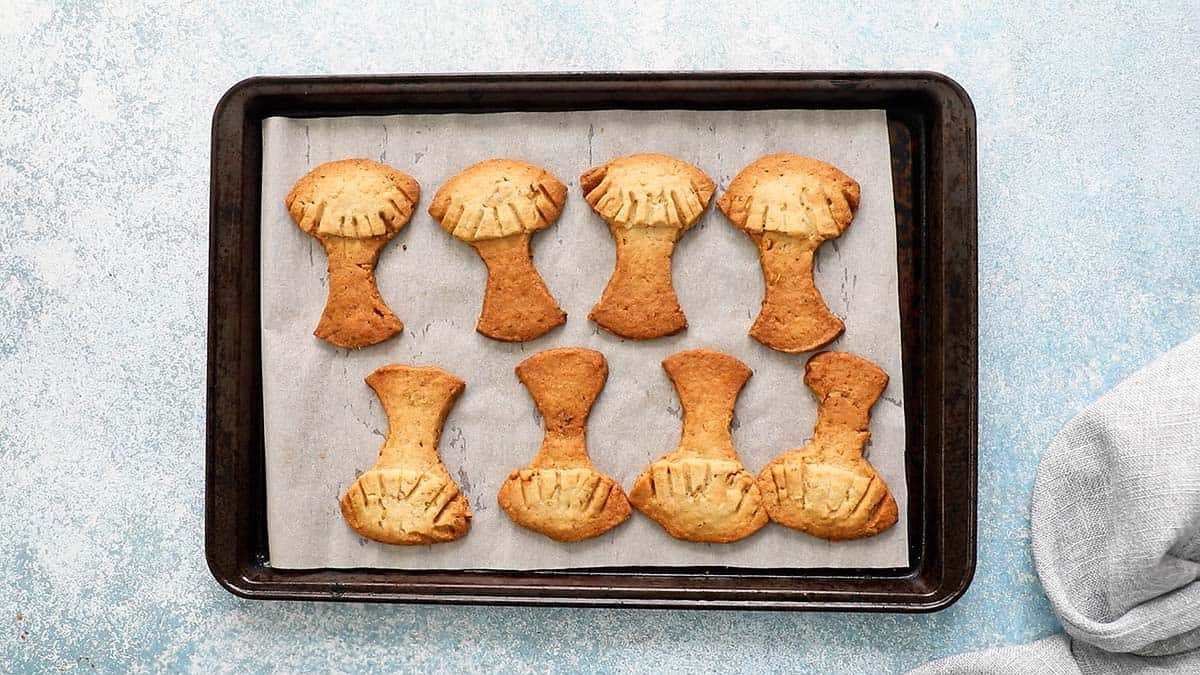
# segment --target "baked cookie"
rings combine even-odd
[[[608,225],[616,246],[615,269],[599,301],[588,316],[607,331],[626,338],[647,339],[673,334],[686,328],[687,322],[673,289],[671,259],[676,241],[697,222],[711,199],[715,186],[712,180],[696,167],[668,156],[659,154],[640,154],[614,159],[581,175],[581,186],[588,202]]]
[[[733,443],[730,429],[736,398],[751,374],[750,369],[734,357],[715,351],[693,350],[678,353],[664,360],[663,365],[674,385],[683,409],[683,429],[678,448],[656,461],[636,479],[629,496],[634,506],[661,525],[671,536],[688,541],[722,543],[737,541],[750,535],[765,525],[768,519],[759,489],[752,475],[744,469]]]
[[[519,342],[533,339],[566,322],[566,315],[557,304],[532,262],[530,246],[531,233],[548,227],[558,218],[565,200],[566,186],[540,167],[517,160],[493,159],[474,164],[447,181],[436,193],[428,210],[447,232],[472,246],[486,264],[488,274],[482,310],[477,326],[478,332],[496,340]]]
[[[805,382],[820,402],[813,439],[802,448],[790,450],[771,461],[761,472],[758,481],[771,520],[828,540],[843,540],[872,536],[892,527],[898,520],[897,504],[886,484],[862,454],[869,437],[869,411],[885,389],[889,378],[884,371],[863,358],[845,352],[824,352],[810,358],[805,369]]]
[[[844,323],[828,309],[814,283],[813,268],[815,252],[822,242],[838,237],[848,227],[859,204],[860,190],[858,183],[830,164],[793,154],[775,154],[762,157],[743,169],[716,203],[734,225],[746,232],[758,246],[765,287],[760,313],[749,331],[750,335],[772,349],[790,353],[804,352],[820,348],[838,337],[844,329]]]
[[[458,539],[467,533],[471,516],[468,501],[441,461],[438,450],[440,435],[445,418],[464,387],[462,380],[437,368],[388,365],[375,370],[365,380],[377,394],[388,420],[388,430],[376,464],[357,479],[341,498],[341,511],[346,522],[362,536],[388,544],[430,544]]]
[[[329,289],[326,304],[314,334],[339,348],[363,348],[386,340],[403,331],[403,324],[383,301],[377,288],[374,270],[381,250],[409,220],[419,196],[419,185],[413,178],[389,166],[366,159],[348,159],[321,164],[296,182],[285,201],[289,213],[301,230],[318,240],[326,252],[328,263]]]
[[[592,466],[585,443],[586,425],[590,409],[607,379],[607,364],[602,354],[588,349],[562,348],[542,352],[528,358],[516,366],[516,374],[529,391],[544,420],[545,430],[541,448],[530,465],[511,473],[501,487],[498,497],[499,504],[516,524],[559,541],[572,542],[599,536],[629,518],[631,507],[621,486]]]

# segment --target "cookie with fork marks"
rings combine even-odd
[[[383,301],[376,283],[375,267],[382,249],[409,222],[420,191],[417,180],[389,166],[366,159],[348,159],[321,164],[297,181],[285,200],[287,209],[300,230],[318,240],[327,254],[329,285],[326,304],[313,335],[338,347],[356,349],[380,343],[402,332],[403,324]]]
[[[709,350],[692,350],[678,353],[664,360],[663,365],[677,392],[683,411],[683,428],[678,448],[653,463],[635,481],[629,496],[635,507],[660,525],[674,538],[695,542],[726,543],[743,539],[763,527],[769,521],[759,488],[752,475],[743,466],[733,443],[730,427],[737,397],[751,374],[751,370],[735,357]]]
[[[477,332],[496,340],[518,342],[533,340],[565,322],[566,317],[533,264],[530,247],[532,234],[549,227],[557,220],[565,201],[567,187],[541,167],[520,160],[492,159],[472,165],[450,179],[435,194],[428,211],[449,234],[473,247],[487,267],[487,278]]]
[[[898,520],[897,504],[886,483],[863,454],[869,437],[869,411],[885,390],[889,378],[883,370],[865,359],[846,352],[823,352],[812,357],[806,364],[804,380],[819,401],[818,416],[812,440],[804,447],[787,451],[770,462],[761,472],[758,480],[771,520],[827,540],[844,540],[873,536],[893,526]]]
[[[467,499],[442,462],[438,450],[441,431],[446,417],[465,385],[462,380],[437,368],[386,365],[366,377],[366,383],[374,389],[387,416],[388,430],[376,464],[357,479],[341,498],[341,513],[349,526],[364,537],[387,544],[415,545],[452,541],[465,535],[469,529],[471,513]]]
[[[797,155],[776,154],[763,156],[740,171],[717,202],[718,207],[737,228],[746,232],[758,247],[765,291],[759,314],[748,334],[770,348],[789,353],[798,353],[817,349],[836,339],[844,330],[844,322],[829,310],[816,286],[813,274],[817,251],[823,242],[839,237],[849,227],[860,200],[860,187],[857,182],[829,163]]]
[[[599,352],[580,348],[562,348],[541,352],[521,362],[515,373],[528,390],[543,418],[545,428],[543,442],[535,459],[526,467],[512,472],[502,486],[498,496],[499,504],[516,524],[562,542],[574,542],[599,536],[628,519],[631,514],[630,504],[620,485],[595,469],[588,454],[585,438],[588,415],[607,378],[607,362]]]
[[[714,182],[697,167],[669,156],[658,154],[638,154],[614,159],[582,174],[580,184],[586,199],[593,209],[608,225],[615,244],[616,258],[614,270],[600,300],[592,309],[589,318],[606,331],[629,339],[649,339],[674,334],[686,328],[687,322],[672,285],[672,256],[676,242],[699,221],[715,190]]]

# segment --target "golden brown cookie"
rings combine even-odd
[[[532,262],[530,246],[531,233],[548,227],[558,218],[565,200],[566,186],[539,166],[516,160],[492,159],[472,165],[449,180],[438,190],[429,207],[429,213],[453,236],[472,245],[486,265],[488,274],[482,310],[477,326],[477,332],[497,340],[519,342],[533,339],[566,322],[566,315],[557,304]]]
[[[869,361],[852,354],[841,352],[823,352],[810,358],[805,369],[805,382],[820,402],[813,439],[804,447],[787,451],[770,462],[761,472],[758,481],[771,520],[828,540],[843,540],[872,536],[892,527],[898,520],[897,504],[886,484],[862,454],[869,438],[869,410],[887,387],[888,375]]]
[[[607,331],[626,338],[647,339],[673,334],[687,327],[687,321],[673,288],[671,260],[674,247],[681,235],[695,224],[707,206],[715,188],[713,181],[696,167],[668,156],[659,154],[640,154],[614,159],[581,175],[581,186],[589,204],[607,222],[616,246],[615,269],[599,301],[588,316]]]
[[[793,154],[775,154],[762,157],[746,167],[735,177],[716,204],[734,225],[746,232],[758,246],[765,287],[761,310],[748,334],[772,349],[792,353],[808,351],[822,347],[838,337],[844,329],[844,323],[827,308],[813,280],[814,255],[821,243],[839,236],[848,227],[859,204],[860,191],[858,183],[830,164]]]
[[[285,200],[288,211],[300,229],[320,242],[328,258],[329,289],[325,307],[314,334],[338,347],[361,348],[387,340],[402,331],[404,325],[384,303],[377,288],[374,270],[381,250],[409,220],[419,196],[419,185],[413,178],[391,167],[366,159],[348,159],[321,164],[296,182]]]
[[[464,387],[462,380],[437,368],[387,365],[370,374],[365,380],[377,394],[388,420],[388,430],[376,464],[356,480],[341,498],[341,511],[346,522],[362,536],[388,544],[428,544],[455,540],[467,534],[471,516],[468,501],[441,461],[438,450],[440,435],[446,416]]]
[[[737,541],[750,535],[765,525],[768,519],[759,489],[752,475],[744,469],[733,443],[730,428],[737,396],[751,374],[750,369],[734,357],[715,351],[693,350],[678,353],[664,360],[663,364],[677,391],[683,410],[683,429],[678,448],[653,463],[636,479],[629,496],[634,506],[661,525],[671,536],[688,541],[722,543]]]
[[[590,460],[585,441],[587,419],[592,405],[604,386],[607,376],[607,365],[602,353],[582,348],[561,348],[542,352],[528,358],[516,366],[516,373],[531,395],[544,420],[545,430],[541,448],[533,461],[526,467],[512,472],[502,486],[498,496],[499,504],[516,524],[559,541],[572,542],[599,536],[629,518],[632,509],[620,485],[595,469]]]

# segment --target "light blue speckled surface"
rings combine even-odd
[[[1076,411],[1147,360],[1200,329],[1200,132],[1200,8],[1188,1],[1129,11],[1086,3],[1065,14],[1011,1],[967,11],[939,5],[888,11],[888,3],[835,3],[848,9],[799,10],[772,0],[674,9],[609,0],[570,7],[513,0],[485,9],[451,6],[275,9],[275,3],[244,1],[217,9],[152,7],[0,2],[0,525],[0,669],[281,669],[632,670],[731,668],[835,672],[894,672],[946,653],[1039,638],[1057,630],[1028,559],[1027,506],[1037,459],[1054,432]],[[972,94],[979,117],[980,207],[980,560],[974,584],[961,602],[938,615],[909,616],[547,610],[259,603],[238,600],[215,585],[202,559],[202,526],[208,161],[210,112],[223,90],[245,76],[267,74],[624,69],[757,69],[934,69],[955,77]]]

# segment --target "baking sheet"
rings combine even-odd
[[[276,568],[545,569],[621,566],[900,567],[908,565],[905,444],[894,212],[886,119],[883,111],[609,111],[349,117],[314,119],[268,118],[263,124],[262,331],[269,563]],[[745,464],[753,474],[780,451],[803,445],[811,435],[817,405],[801,380],[807,355],[778,354],[746,336],[763,296],[756,247],[712,206],[675,248],[674,284],[690,325],[683,334],[649,341],[627,341],[599,330],[586,317],[612,272],[614,250],[607,228],[584,201],[578,187],[579,173],[612,157],[639,152],[662,152],[696,164],[718,183],[716,198],[741,168],[762,154],[787,151],[829,160],[861,183],[862,201],[851,227],[817,254],[817,283],[831,309],[845,320],[846,333],[828,348],[855,352],[882,366],[892,379],[873,412],[868,457],[892,489],[900,510],[899,524],[876,538],[832,544],[774,524],[735,544],[698,544],[674,540],[641,513],[598,539],[562,544],[513,525],[496,503],[496,492],[510,471],[530,461],[541,443],[542,421],[512,369],[523,359],[545,349],[575,345],[600,350],[609,361],[609,380],[592,411],[587,439],[595,465],[627,488],[650,462],[676,446],[680,429],[680,406],[659,361],[680,350],[705,347],[735,355],[755,371],[738,400],[733,435]],[[437,366],[461,376],[468,385],[447,419],[441,443],[442,458],[469,499],[474,515],[469,535],[453,543],[410,547],[390,546],[362,539],[341,520],[338,498],[357,476],[374,464],[387,422],[364,376],[388,362]],[[365,156],[393,165],[418,179],[423,194],[414,217],[384,251],[376,271],[383,298],[406,325],[401,336],[361,351],[339,350],[312,336],[328,288],[322,247],[292,224],[283,200],[294,181],[322,161]],[[497,343],[474,332],[485,280],[484,266],[470,247],[443,232],[425,211],[436,188],[464,167],[490,157],[515,157],[542,165],[569,186],[568,200],[556,225],[534,236],[534,261],[568,318],[567,324],[525,344]]]

